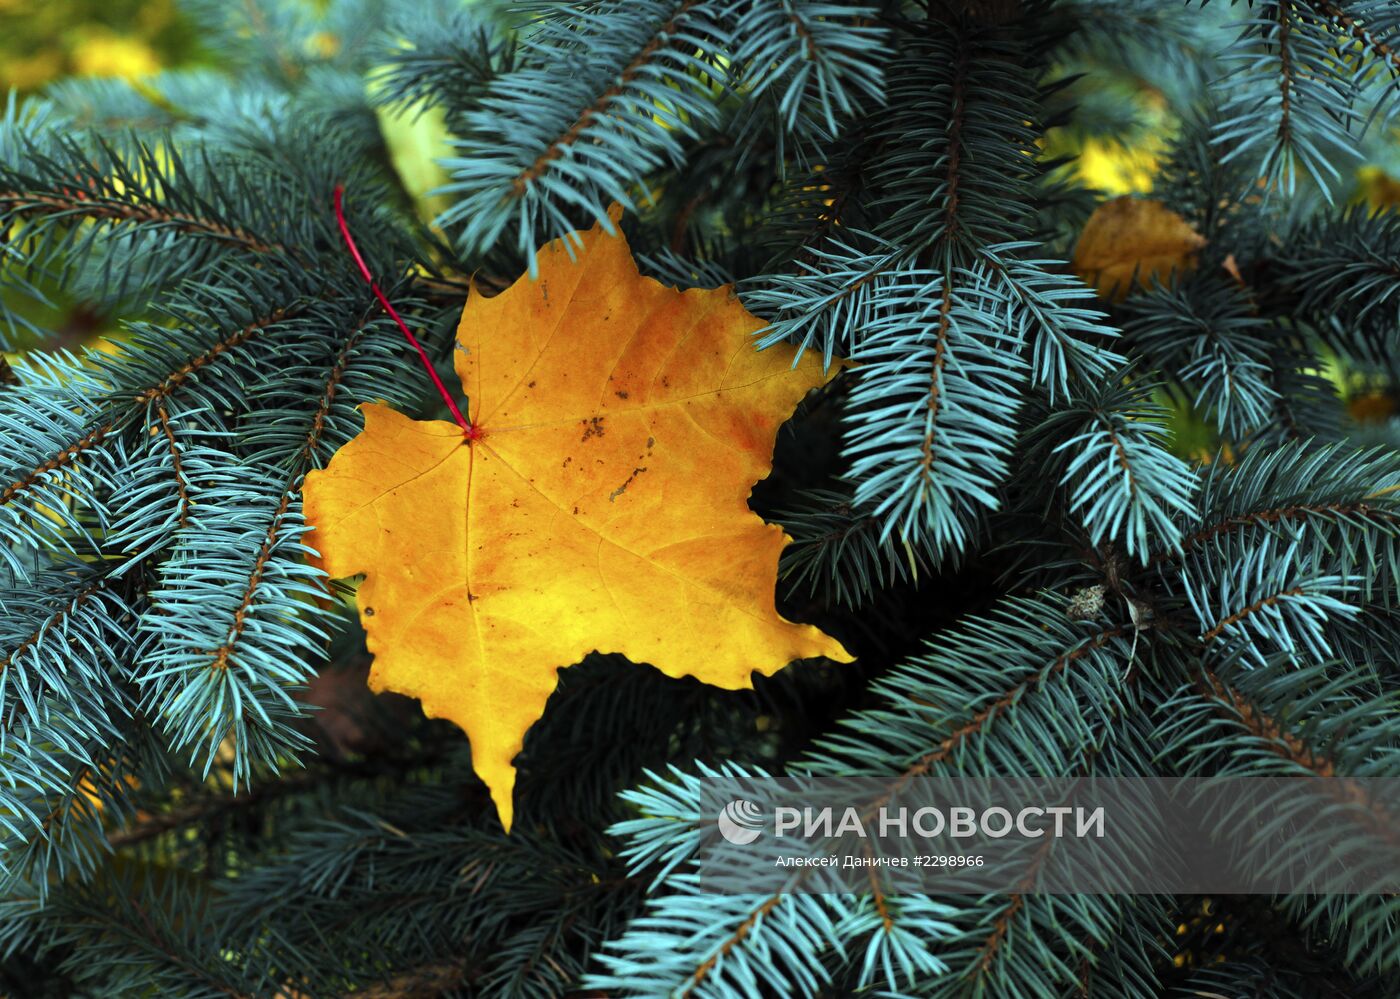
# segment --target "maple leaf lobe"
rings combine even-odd
[[[831,376],[810,353],[799,360],[790,345],[755,351],[753,333],[763,326],[727,289],[678,291],[639,274],[624,239],[595,229],[577,234],[574,255],[558,240],[538,252],[538,279],[523,278],[492,299],[472,293],[463,311],[455,360],[479,436],[463,448],[461,429],[452,423],[415,421],[385,406],[365,405],[366,429],[306,482],[306,512],[331,576],[366,575],[358,596],[370,650],[375,656],[370,685],[420,698],[426,713],[455,721],[471,738],[474,768],[487,784],[509,829],[516,753],[557,682],[557,671],[597,650],[730,689],[751,687],[753,671],[771,674],[795,659],[822,656],[849,662],[845,649],[819,629],[783,620],[773,603],[778,560],[787,536],[748,509],[751,487],[770,472],[775,433],[803,396]]]

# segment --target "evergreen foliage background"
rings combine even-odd
[[[937,0],[854,4],[808,0],[605,0],[517,3],[194,1],[181,8],[204,61],[135,81],[68,78],[8,107],[0,131],[3,311],[0,410],[0,991],[16,996],[1388,996],[1400,995],[1400,901],[1390,897],[705,897],[687,870],[699,768],[738,765],[899,778],[908,772],[1400,775],[1400,430],[1391,413],[1400,343],[1400,219],[1387,205],[1400,87],[1400,4],[1379,0],[1183,4],[1137,0]],[[448,370],[452,327],[472,276],[491,289],[523,273],[536,246],[626,205],[628,234],[651,274],[683,286],[733,281],[767,334],[860,364],[799,410],[751,504],[793,534],[778,595],[789,616],[818,623],[860,656],[856,666],[807,665],[730,694],[602,655],[570,669],[522,755],[515,833],[502,836],[459,732],[364,688],[365,651],[344,594],[306,562],[299,483],[358,430],[360,401],[438,416],[416,361],[343,252],[330,205],[338,183],[369,266]],[[1148,159],[1156,196],[1209,240],[1194,271],[1111,302],[1097,299],[1063,263],[1097,202],[1090,165],[1118,143]],[[57,348],[77,307],[115,334],[78,354]]]

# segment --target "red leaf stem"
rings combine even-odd
[[[337,185],[334,191],[334,204],[337,221],[344,240],[361,273],[382,306],[398,325],[404,336],[417,352],[425,369],[441,397],[447,405],[456,423],[462,427],[464,435],[468,440],[473,440],[480,436],[479,432],[462,413],[449,391],[437,373],[426,351],[374,280],[351,235],[343,208],[344,185]]]

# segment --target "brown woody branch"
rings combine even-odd
[[[178,524],[181,529],[188,525],[189,513],[192,504],[187,479],[184,472],[181,452],[172,428],[166,404],[162,401],[157,404],[157,415],[160,428],[167,441],[171,458],[180,504]]]

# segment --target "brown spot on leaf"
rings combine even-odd
[[[604,421],[604,417],[596,416],[580,421],[584,429],[582,434],[581,441],[585,442],[595,437],[602,438],[605,434]]]

